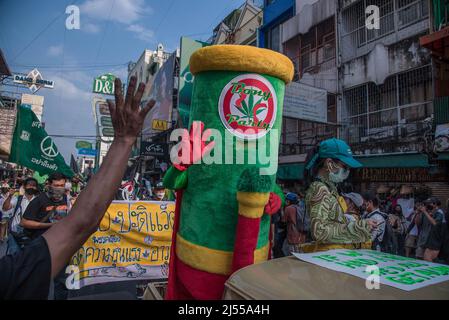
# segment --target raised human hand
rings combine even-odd
[[[118,78],[115,79],[115,102],[107,100],[114,130],[114,138],[117,140],[122,140],[133,145],[137,137],[140,133],[146,116],[155,103],[155,100],[150,100],[146,105],[146,106],[140,109],[140,104],[145,87],[145,83],[140,83],[136,91],[137,78],[132,76],[129,82],[126,97],[123,97],[121,80]]]

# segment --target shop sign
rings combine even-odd
[[[140,154],[144,156],[163,156],[168,155],[168,147],[167,143],[162,143],[150,142],[142,141],[141,144],[140,150]]]
[[[359,181],[382,182],[430,182],[447,181],[448,178],[446,173],[442,171],[439,171],[434,174],[430,174],[429,168],[362,168],[355,172],[354,180]]]
[[[49,80],[43,79],[43,78],[40,72],[39,72],[36,68],[31,71],[25,76],[21,75],[14,75],[13,80],[13,82],[26,85],[33,93],[37,91],[41,88],[43,87],[52,89],[53,87],[54,89],[54,82],[53,80]]]

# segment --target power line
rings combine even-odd
[[[32,40],[21,50],[19,52],[12,60],[12,62],[16,61],[16,59],[32,45],[38,38],[54,24],[59,18],[65,14],[65,11],[64,11],[58,15],[45,26]],[[73,5],[79,1],[80,0],[74,0],[71,5]]]
[[[168,15],[168,14],[170,11],[175,1],[176,0],[172,0],[167,9],[163,17],[160,21],[156,28],[155,29],[154,33],[156,34],[159,29],[164,21]]]
[[[107,68],[118,67],[123,67],[128,65],[128,61],[124,63],[112,64],[87,65],[10,65],[17,68],[30,69],[36,68],[40,69],[53,71],[54,70],[60,71],[61,70],[70,72],[71,71],[84,71],[99,70]]]
[[[112,13],[113,9],[115,5],[116,0],[114,0],[114,1],[111,6],[108,17],[105,23],[104,29],[100,43],[100,45],[96,54],[94,61],[95,64],[97,60],[102,48],[104,40],[106,36],[108,30],[108,26],[109,26],[111,20],[110,20]]]

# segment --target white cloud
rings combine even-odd
[[[108,20],[120,23],[126,25],[126,30],[130,32],[134,33],[135,37],[143,41],[148,42],[153,39],[154,32],[151,30],[138,23],[140,21],[144,14],[152,13],[152,9],[145,5],[145,0],[86,0],[80,7],[80,11],[81,15],[85,14],[91,20],[95,19],[100,20]],[[85,25],[80,28],[89,33],[97,33],[101,30],[97,25],[89,21]]]
[[[67,76],[62,77],[58,75],[55,75],[50,78],[55,82],[54,88],[55,94],[60,95],[62,94],[62,99],[67,100],[86,101],[90,101],[91,94],[81,89],[75,84],[71,81],[66,78]]]
[[[81,15],[85,14],[93,18],[101,20],[105,20],[109,19],[115,21],[125,24],[131,24],[139,20],[143,14],[147,14],[152,12],[152,9],[145,5],[145,0],[117,0],[113,1],[109,0],[88,0],[80,6],[80,11]]]
[[[100,30],[100,28],[96,25],[92,23],[87,23],[83,25],[81,25],[81,30],[86,31],[84,32],[95,34],[99,32]]]
[[[135,33],[135,36],[139,39],[147,42],[152,40],[154,35],[154,32],[151,30],[147,29],[144,27],[140,25],[136,24],[132,24],[127,27],[128,32],[129,31]]]
[[[55,57],[61,55],[63,51],[63,45],[57,45],[53,46],[50,46],[48,49],[48,55]]]

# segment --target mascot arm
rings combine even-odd
[[[164,177],[164,186],[169,189],[176,190],[185,189],[187,186],[187,170],[182,171],[178,169],[174,166],[171,166],[167,171]]]

